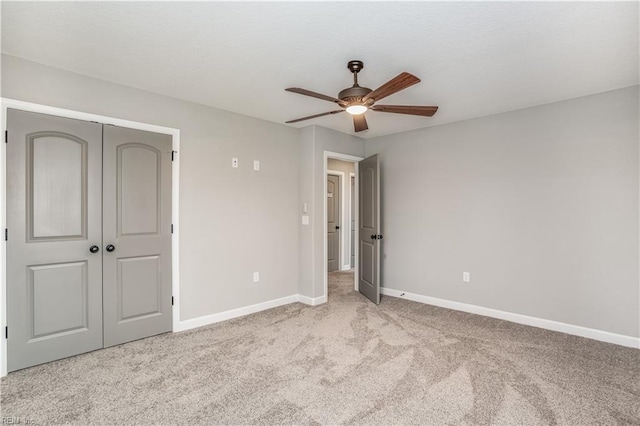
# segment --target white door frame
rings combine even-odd
[[[30,112],[40,113],[81,120],[113,125],[163,134],[172,135],[172,148],[176,154],[180,152],[180,130],[172,128],[137,122],[111,117],[27,102],[6,98],[0,98],[0,126],[1,134],[5,135],[7,110],[9,108]],[[172,308],[172,331],[179,331],[180,313],[179,267],[179,155],[175,155],[172,165],[172,221],[174,226],[172,237],[172,294],[174,301]],[[0,247],[0,377],[7,375],[7,340],[5,336],[5,329],[7,325],[6,308],[7,303],[6,294],[6,244],[4,240]],[[2,142],[0,150],[0,216],[1,228],[6,228],[6,144]]]
[[[327,188],[328,160],[330,158],[354,163],[355,175],[355,187],[357,192],[359,187],[358,170],[358,162],[364,159],[364,158],[346,154],[328,151],[324,151],[323,168],[324,175],[323,182],[323,256],[324,260],[323,267],[323,285],[324,291],[321,298],[326,301],[328,300],[328,281],[327,262],[328,264],[327,248],[328,244],[327,239],[327,196],[326,198]],[[355,260],[356,264],[354,280],[354,290],[358,291],[359,272],[357,267],[359,259],[359,252],[357,243],[354,248],[355,250]],[[356,218],[355,223],[356,228],[355,232],[356,242],[359,235],[359,219],[358,215],[359,209],[359,197],[355,197],[355,214]]]
[[[327,177],[330,175],[339,176],[340,202],[340,228],[338,233],[339,235],[339,242],[338,265],[338,271],[343,271],[343,258],[345,250],[344,243],[343,232],[345,215],[344,214],[344,189],[345,173],[341,171],[327,170]],[[326,190],[324,194],[327,194]],[[328,227],[327,230],[328,233]]]

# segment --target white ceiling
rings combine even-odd
[[[490,2],[192,2],[91,2],[75,3],[43,2],[2,2],[2,52],[79,73],[279,123],[295,118],[336,109],[332,103],[285,92],[285,88],[295,86],[334,96],[353,82],[345,64],[352,59],[364,60],[365,67],[359,76],[361,85],[374,89],[404,70],[421,77],[422,82],[380,102],[384,104],[437,105],[441,108],[433,118],[368,112],[369,130],[357,135],[368,138],[497,113],[639,84],[638,2],[615,3],[607,2]],[[296,127],[317,124],[347,133],[354,133],[350,117],[345,113],[298,123]]]

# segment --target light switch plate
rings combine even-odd
[[[309,225],[309,216],[307,215],[303,215],[302,218],[302,225]]]
[[[260,169],[260,161],[258,160],[254,160],[253,165],[254,172],[255,171],[259,171]]]

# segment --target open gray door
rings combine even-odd
[[[355,225],[356,221],[355,214],[355,196],[356,198],[355,189],[355,176],[351,176],[350,181],[351,188],[350,193],[350,213],[351,217],[350,226],[350,267],[353,268],[355,267]]]
[[[107,347],[169,331],[172,327],[171,286],[171,163],[172,144],[171,136],[113,126],[104,125],[103,238],[103,266],[104,346]]]
[[[8,370],[11,371],[97,349],[102,347],[102,292],[101,243],[102,125],[95,123],[9,109],[7,113],[8,142],[7,147],[7,278]]]
[[[359,291],[373,302],[379,305],[380,299],[380,240],[382,236],[380,232],[380,209],[379,196],[380,192],[379,175],[379,164],[377,154],[359,162],[359,280]]]

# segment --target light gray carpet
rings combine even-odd
[[[640,351],[497,320],[387,297],[377,307],[352,290],[352,273],[332,273],[330,280],[329,303],[316,307],[294,304],[187,332],[162,335],[12,373],[2,380],[2,415],[30,419],[36,424],[375,424],[467,425],[486,424],[560,424],[571,425],[640,424]]]

